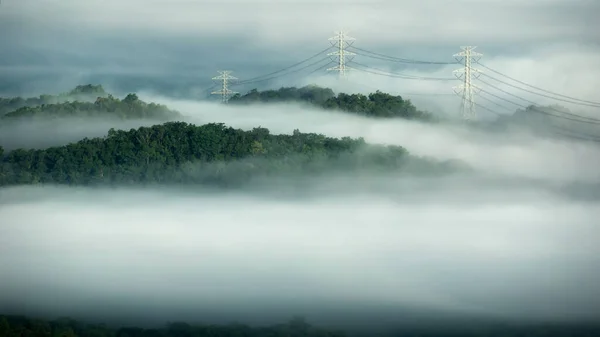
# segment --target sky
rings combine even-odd
[[[0,225],[0,311],[161,322],[174,319],[239,320],[279,322],[299,313],[308,316],[310,322],[338,323],[356,315],[355,324],[378,324],[411,315],[399,314],[402,310],[547,320],[596,319],[600,318],[598,272],[600,268],[597,219],[600,151],[595,143],[540,138],[517,132],[492,134],[460,126],[430,125],[405,121],[386,122],[292,106],[227,107],[198,100],[219,70],[230,69],[240,80],[267,74],[309,57],[326,48],[336,29],[346,29],[360,48],[397,57],[450,62],[461,45],[477,45],[483,64],[533,85],[586,100],[600,101],[596,90],[600,85],[600,23],[592,17],[600,7],[597,1],[564,0],[408,1],[328,1],[54,0],[3,0],[0,6],[0,94],[32,96],[66,91],[79,84],[100,84],[115,94],[137,91],[143,100],[163,103],[187,116],[181,120],[198,124],[218,121],[242,129],[264,126],[274,133],[317,132],[336,137],[363,137],[370,143],[402,145],[415,155],[444,160],[462,160],[476,171],[472,176],[454,176],[432,180],[393,176],[339,177],[301,182],[311,197],[275,189],[265,195],[252,190],[216,194],[127,189],[97,190],[51,187],[0,188],[0,219],[10,219]],[[377,89],[408,96],[421,108],[453,115],[459,100],[451,95],[453,82],[406,80],[353,72],[347,82],[321,74],[282,77],[264,87],[317,83],[340,91],[369,92]],[[150,121],[68,120],[0,125],[0,142],[4,147],[61,145],[84,137],[101,136],[117,124],[124,130],[146,124]],[[431,77],[451,77],[456,65],[407,67],[357,55],[354,61],[384,70]],[[514,94],[543,103],[556,102],[512,88]],[[573,105],[583,113],[593,114],[595,110]]]
[[[600,24],[593,16],[600,8],[600,3],[591,0],[485,1],[458,0],[450,3],[441,0],[377,1],[286,1],[263,0],[258,1],[126,0],[91,0],[83,2],[72,0],[4,0],[0,8],[0,37],[4,42],[0,56],[0,90],[4,95],[54,93],[67,90],[78,84],[91,82],[103,85],[118,93],[152,89],[160,94],[188,98],[206,98],[202,92],[213,84],[210,79],[220,70],[230,70],[241,80],[271,73],[305,59],[328,47],[334,32],[344,28],[355,40],[356,47],[392,56],[412,59],[451,62],[462,45],[474,45],[484,55],[481,60],[483,64],[532,85],[585,100],[600,101],[595,90],[600,80],[599,36]],[[259,88],[298,85],[316,82],[340,91],[369,92],[378,89],[405,95],[425,109],[455,114],[460,101],[453,94],[454,81],[432,81],[397,79],[356,70],[347,83],[338,81],[323,71],[307,74],[317,66],[269,82],[255,83]],[[410,66],[356,55],[354,61],[384,70],[422,76],[452,78],[456,65],[441,66],[427,65]],[[510,113],[520,106],[484,94],[478,102],[498,113]],[[482,80],[540,104],[562,103],[506,86],[482,75]],[[598,113],[584,106],[566,105],[583,113]],[[504,97],[502,92],[480,83],[484,89]],[[518,98],[507,97],[521,105],[530,105]],[[485,119],[495,114],[484,110],[480,113]],[[242,93],[254,86],[237,86]]]

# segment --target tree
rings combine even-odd
[[[7,317],[1,316],[0,317],[0,337],[8,337],[10,332],[10,327],[9,323],[6,318]]]

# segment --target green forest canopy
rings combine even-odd
[[[234,323],[225,325],[207,324],[190,324],[183,322],[171,322],[161,328],[123,327],[118,328],[110,327],[104,324],[88,324],[68,318],[52,320],[39,319],[21,316],[0,316],[0,337],[344,337],[350,335],[350,331],[346,332],[332,329],[319,328],[308,323],[301,317],[295,317],[286,323],[260,327],[252,327],[244,324]],[[600,335],[600,329],[599,325],[583,324],[540,324],[522,325],[501,323],[463,323],[450,325],[400,326],[392,332],[386,333],[352,333],[357,337],[437,337],[441,336],[448,337],[595,337]]]
[[[165,106],[152,103],[147,104],[139,100],[135,94],[129,94],[122,101],[107,93],[101,85],[79,85],[69,92],[58,95],[42,95],[38,97],[26,98],[17,97],[9,98],[0,98],[0,116],[4,115],[4,119],[10,119],[20,117],[29,117],[104,116],[108,115],[115,116],[125,119],[138,118],[157,118],[167,121],[181,116],[176,112],[169,110]],[[424,121],[435,121],[433,115],[419,110],[408,100],[378,91],[369,95],[341,93],[337,95],[330,89],[312,85],[299,88],[291,87],[283,87],[277,90],[267,90],[261,92],[255,89],[243,95],[238,94],[232,97],[229,102],[236,105],[259,103],[273,103],[290,102],[303,103],[316,107],[328,110],[337,110],[369,117],[414,119]]]
[[[84,102],[93,101],[98,97],[108,97],[108,94],[101,85],[96,85],[89,84],[85,85],[79,85],[68,92],[62,93],[58,95],[49,95],[45,94],[38,97],[32,97],[28,98],[18,97],[4,98],[0,97],[0,116],[23,107],[30,107],[39,106],[47,104],[55,104],[70,101],[79,101]]]
[[[15,110],[4,114],[1,118],[3,122],[9,122],[13,120],[21,120],[24,118],[48,118],[71,117],[114,117],[122,119],[151,119],[161,121],[172,120],[183,116],[179,112],[171,110],[163,105],[141,101],[136,94],[129,94],[123,99],[116,98],[109,94],[104,97],[97,97],[94,102],[76,101],[68,101],[60,103],[53,103],[38,105],[23,106]]]
[[[322,88],[314,85],[299,88],[293,87],[283,87],[277,90],[273,90],[259,91],[254,89],[244,95],[236,94],[228,102],[234,104],[272,103],[293,102],[300,102],[328,110],[335,110],[347,112],[369,117],[390,118],[400,118],[425,121],[434,121],[435,117],[429,113],[418,110],[409,100],[405,100],[400,96],[395,96],[379,91],[368,95],[339,93],[337,96],[330,88]]]
[[[353,139],[346,137],[338,139],[311,133],[301,133],[297,130],[291,135],[272,135],[266,128],[256,128],[250,131],[237,130],[219,123],[197,126],[181,122],[168,123],[124,131],[110,130],[106,137],[82,140],[68,145],[35,150],[19,149],[8,152],[0,162],[0,185],[33,184],[44,183],[78,185],[121,184],[163,184],[167,183],[232,185],[242,183],[258,177],[337,172],[394,172],[409,169],[418,163],[418,172],[447,172],[455,166],[435,162],[410,156],[404,148],[397,146],[369,145],[362,139]],[[3,151],[0,146],[0,157]]]

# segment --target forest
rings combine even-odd
[[[108,97],[108,94],[101,85],[96,85],[88,84],[86,85],[79,85],[67,92],[56,95],[52,95],[44,94],[37,97],[28,97],[30,98],[16,97],[6,98],[0,97],[0,116],[24,107],[32,107],[45,105],[62,103],[70,101],[91,102],[95,101],[99,97]]]
[[[43,95],[36,98],[14,98],[0,99],[0,124],[39,118],[52,118],[112,116],[122,119],[146,119],[156,121],[153,126],[124,130],[110,129],[104,137],[82,139],[63,146],[5,151],[0,144],[0,188],[18,185],[51,184],[78,186],[125,186],[172,185],[196,188],[211,187],[237,188],[251,182],[279,178],[297,178],[346,174],[401,174],[437,176],[470,170],[461,162],[443,162],[411,155],[404,147],[369,144],[362,138],[333,138],[313,133],[303,133],[297,130],[290,134],[272,134],[267,128],[257,127],[250,130],[236,129],[220,123],[195,125],[180,121],[181,114],[163,105],[143,102],[133,92],[120,99],[105,92],[101,86],[83,85],[59,96]],[[105,336],[126,337],[259,337],[310,337],[438,336],[551,337],[600,336],[600,327],[552,325],[518,326],[503,324],[485,326],[429,327],[406,327],[387,334],[355,334],[311,326],[302,319],[294,318],[288,323],[262,327],[251,327],[243,324],[207,325],[172,322],[161,328],[133,327],[111,327],[101,324],[89,324],[66,318],[52,320],[0,314],[0,337],[101,337]],[[335,95],[332,89],[313,87],[287,88],[260,92],[256,90],[232,97],[231,104],[294,102],[376,118],[403,118],[432,122],[435,118],[415,108],[409,100],[379,92],[366,95],[340,93]]]
[[[32,118],[51,118],[112,116],[122,119],[145,119],[157,121],[154,126],[128,130],[110,130],[105,137],[83,139],[67,145],[42,149],[16,149],[5,152],[0,143],[0,186],[27,184],[108,185],[197,184],[211,186],[237,186],[260,178],[313,176],[327,174],[369,172],[411,172],[415,174],[440,174],[467,168],[455,162],[437,162],[429,159],[412,156],[403,147],[366,144],[363,139],[342,138],[338,139],[296,130],[290,135],[272,135],[268,129],[260,127],[245,131],[214,123],[198,126],[176,121],[182,114],[163,105],[143,102],[132,92],[120,100],[105,92],[101,86],[84,85],[58,96],[41,95],[39,99],[5,99],[1,101],[3,110],[17,106],[16,110],[5,113],[0,123],[22,122]],[[247,95],[232,98],[233,104],[250,104],[256,100],[279,101],[300,100],[325,107],[378,117],[422,118],[420,114],[409,101],[378,92],[368,96],[339,94],[335,96],[331,90],[317,87],[285,88],[271,92],[250,91]],[[68,100],[57,104],[60,99],[85,96],[89,100],[95,95],[100,95],[92,101]]]
[[[280,103],[287,102],[298,102],[307,104],[321,109],[341,111],[369,117],[386,118],[399,118],[431,122],[437,120],[432,114],[418,110],[409,100],[405,100],[400,96],[395,96],[379,91],[368,95],[339,93],[336,96],[332,89],[315,86],[300,87],[302,88],[290,87],[285,87],[275,90],[258,91],[254,89],[243,95],[236,94],[228,101],[232,104]]]
[[[89,117],[113,117],[121,119],[150,119],[160,121],[167,121],[182,117],[180,113],[169,109],[163,105],[152,103],[147,103],[139,99],[136,94],[128,94],[125,98],[119,99],[109,94],[105,97],[101,96],[96,97],[94,102],[74,100],[66,100],[62,102],[36,104],[30,99],[5,99],[6,106],[12,106],[11,102],[16,100],[29,103],[20,107],[13,111],[7,112],[0,118],[0,123],[5,123],[17,120],[36,118],[51,118],[74,117],[82,118]],[[42,99],[46,102],[52,102],[56,100],[55,96],[48,96],[54,98],[48,99]]]
[[[422,174],[439,174],[460,168],[454,163],[437,162],[409,155],[404,148],[397,146],[369,145],[362,139],[353,139],[346,137],[338,139],[310,133],[302,133],[297,130],[291,135],[274,135],[264,128],[255,128],[249,131],[236,129],[220,124],[209,124],[198,126],[181,122],[169,122],[149,127],[142,127],[128,131],[111,129],[106,137],[83,140],[63,146],[44,149],[19,149],[8,152],[0,163],[0,186],[27,184],[108,185],[151,184],[201,184],[215,186],[235,186],[260,177],[273,177],[330,174],[338,172],[394,172],[409,171]],[[4,152],[0,146],[0,157]]]
[[[183,322],[171,322],[160,328],[148,328],[131,326],[115,327],[104,324],[88,324],[68,318],[50,320],[20,316],[0,316],[0,337],[441,337],[596,337],[600,335],[600,326],[594,325],[546,324],[522,325],[499,323],[489,323],[465,325],[439,326],[412,326],[379,333],[347,332],[336,329],[317,327],[310,324],[302,317],[294,317],[286,323],[259,327],[236,323],[219,325],[213,324],[190,324]]]

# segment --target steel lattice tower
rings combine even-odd
[[[338,71],[340,78],[346,78],[346,71],[352,69],[352,68],[346,66],[346,57],[357,55],[354,53],[346,51],[346,47],[350,46],[355,39],[346,35],[343,31],[336,32],[337,35],[328,39],[333,46],[337,46],[338,50],[327,54],[329,56],[338,56],[337,61],[338,65],[334,67],[326,69],[329,71]]]
[[[220,75],[221,76],[213,77],[212,80],[221,80],[222,82],[221,89],[222,90],[218,91],[211,92],[211,94],[216,95],[221,95],[222,99],[222,103],[227,103],[227,102],[229,98],[232,94],[236,94],[238,92],[231,91],[228,86],[229,84],[229,80],[237,80],[237,78],[230,75],[232,71],[219,71]]]
[[[468,121],[476,119],[477,117],[475,109],[475,95],[479,89],[476,85],[473,84],[473,79],[478,79],[481,71],[471,67],[473,62],[477,63],[483,54],[478,53],[473,51],[477,46],[461,46],[462,52],[453,55],[456,59],[458,63],[464,64],[464,67],[453,72],[458,79],[462,81],[462,84],[454,87],[453,86],[454,92],[462,97],[461,108],[461,114],[462,118]]]

